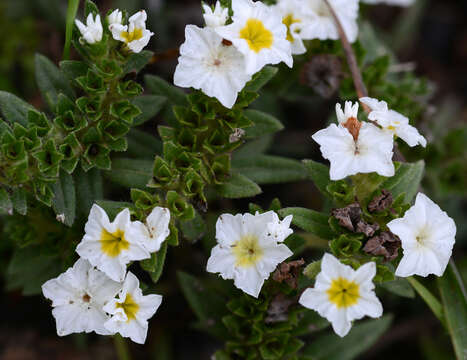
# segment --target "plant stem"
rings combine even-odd
[[[117,334],[113,336],[115,349],[119,360],[131,360],[131,355],[126,340],[118,334]]]
[[[408,277],[406,278],[411,285],[429,307],[433,313],[439,320],[445,327],[446,325],[443,311],[443,307],[439,300],[423,285],[417,280],[413,277]]]

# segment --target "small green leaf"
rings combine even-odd
[[[329,167],[313,160],[303,160],[303,162],[308,171],[309,175],[320,192],[324,195],[328,195],[328,191],[326,189],[328,185],[332,182],[329,175]]]
[[[59,178],[57,182],[53,186],[54,197],[53,200],[53,206],[54,210],[57,215],[57,219],[62,222],[68,226],[72,226],[74,222],[76,214],[76,195],[74,182],[72,176],[67,173],[61,169]]]
[[[0,109],[5,119],[12,124],[16,122],[26,127],[28,123],[28,112],[36,110],[32,106],[24,101],[18,97],[8,92],[0,91]]]
[[[102,180],[101,171],[97,169],[92,169],[85,173],[80,167],[73,174],[76,189],[77,209],[80,214],[87,217],[92,206],[96,200],[103,199],[103,184]]]
[[[216,187],[217,192],[222,196],[228,198],[243,198],[256,196],[262,192],[260,187],[254,182],[243,175],[237,173],[233,173],[230,178],[227,182],[217,186]]]
[[[283,218],[289,215],[293,215],[292,223],[302,229],[323,239],[332,239],[334,235],[328,223],[329,217],[328,215],[309,209],[296,207],[286,208],[280,210],[279,213]]]
[[[133,53],[129,58],[123,69],[123,73],[126,74],[133,71],[137,73],[146,66],[151,59],[153,55],[153,52],[146,50],[144,50],[139,53]]]
[[[163,96],[168,98],[170,102],[176,105],[187,105],[187,98],[184,92],[177,87],[173,86],[163,79],[157,76],[153,75],[146,75],[145,80],[146,86],[151,93],[155,95]]]
[[[13,207],[18,213],[22,215],[26,215],[27,211],[27,197],[26,190],[23,188],[18,188],[16,189],[15,189],[11,197],[11,202],[12,200]]]
[[[265,66],[260,72],[256,73],[251,81],[245,86],[244,90],[249,91],[257,92],[264,86],[277,74],[278,70],[276,67],[270,66]]]
[[[304,166],[298,161],[282,157],[265,155],[260,155],[260,156],[238,159],[234,160],[232,163],[232,168],[237,172],[247,177],[251,180],[259,184],[273,184],[305,180],[308,176]]]
[[[425,166],[424,160],[421,160],[415,163],[401,163],[397,168],[395,175],[392,177],[387,179],[381,186],[381,188],[390,191],[394,199],[401,194],[405,192],[405,200],[409,203],[412,201],[419,189],[421,180],[422,180]]]
[[[162,274],[165,262],[168,247],[168,243],[166,240],[161,246],[160,250],[155,253],[151,254],[151,258],[146,260],[141,261],[140,263],[143,269],[149,273],[154,284],[158,282]]]
[[[114,159],[112,163],[112,170],[104,172],[104,176],[113,182],[129,188],[145,188],[152,176],[153,161],[122,158]]]
[[[0,211],[10,214],[12,214],[13,210],[13,205],[11,201],[10,197],[8,193],[5,189],[1,188],[0,189]]]
[[[322,336],[316,339],[303,350],[304,359],[322,360],[349,360],[356,359],[371,347],[378,339],[390,326],[393,317],[390,315],[386,315],[381,318],[376,320],[369,320],[358,322],[354,325],[349,334],[342,338],[334,334]]]
[[[254,123],[254,125],[245,129],[247,138],[254,138],[261,137],[267,134],[272,134],[278,132],[284,128],[283,124],[276,118],[266,113],[260,111],[254,110],[245,110],[244,114],[248,119]]]
[[[133,122],[133,126],[138,126],[143,124],[157,115],[162,109],[167,102],[167,98],[163,96],[153,95],[142,95],[132,100],[132,104],[136,106],[141,110],[141,114],[135,118]]]
[[[388,291],[399,296],[409,298],[413,298],[415,297],[415,293],[409,282],[404,278],[396,278],[396,280],[382,283],[379,285]]]
[[[127,135],[128,147],[126,154],[127,156],[142,159],[140,158],[145,158],[153,160],[157,154],[162,154],[162,144],[161,140],[153,136],[147,132],[132,128]]]
[[[442,304],[439,301],[428,289],[417,280],[413,277],[406,278],[415,290],[430,308],[435,316],[443,323],[445,321]]]

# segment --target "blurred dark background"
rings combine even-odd
[[[411,69],[419,76],[426,77],[435,92],[417,123],[431,142],[436,143],[451,129],[466,129],[467,123],[467,2],[457,0],[421,0],[409,8],[399,8],[382,5],[362,8],[363,20],[371,24],[372,31],[399,59],[398,69]],[[34,73],[34,54],[39,51],[57,63],[61,60],[67,0],[0,0],[0,89],[14,93],[39,108],[44,108],[35,84]],[[110,338],[78,335],[58,339],[49,306],[41,296],[23,296],[21,291],[0,290],[0,360],[56,359],[116,359]],[[135,358],[164,360],[169,359],[208,359],[219,345],[204,334],[192,329],[190,325],[194,319],[182,295],[173,285],[176,281],[175,272],[181,266],[174,258],[193,257],[203,264],[204,258],[201,246],[185,245],[171,252],[160,290],[169,298],[151,321],[147,344],[143,347],[131,345]],[[391,328],[362,359],[454,359],[449,339],[422,301],[397,298],[386,294],[384,301],[386,311],[394,310],[397,316]],[[266,90],[264,98],[254,106],[275,114],[287,128],[274,138],[274,145],[269,152],[299,159],[308,158],[320,159],[320,154],[309,136],[325,125],[338,97],[317,101],[315,96],[294,101],[282,96],[278,101],[269,101],[270,94]],[[148,48],[160,54],[177,47],[184,41],[184,26],[190,23],[202,25],[200,0],[96,0],[102,12],[118,7],[131,13],[142,8],[148,11],[148,26],[155,34]],[[454,256],[467,279],[466,234],[467,205],[465,189],[437,188],[437,179],[442,176],[440,168],[428,168],[426,187],[434,199],[456,219],[459,229]],[[278,197],[284,206],[302,206],[318,209],[322,206],[320,196],[310,182],[292,184],[263,186],[264,194],[254,201],[266,207],[274,197]],[[176,58],[162,60],[144,70],[170,80],[176,65]],[[247,211],[248,200],[224,204],[243,212]],[[158,119],[145,128],[155,134],[157,125],[164,119]],[[467,153],[463,142],[464,151],[459,160],[467,165]],[[457,174],[461,179],[461,184],[467,184],[467,174]],[[2,253],[0,245],[0,256],[5,263],[8,253]]]

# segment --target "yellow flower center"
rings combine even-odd
[[[262,258],[263,254],[263,250],[259,244],[259,241],[257,237],[252,235],[246,235],[239,240],[236,244],[232,246],[232,251],[236,258],[236,265],[242,267],[249,267],[254,265]]]
[[[286,39],[291,42],[295,41],[294,40],[291,29],[291,25],[295,23],[300,23],[301,21],[301,20],[294,18],[293,14],[288,14],[287,16],[283,18],[282,22],[287,28],[287,35]]]
[[[354,282],[348,280],[344,278],[337,278],[332,281],[331,286],[327,291],[328,296],[330,301],[335,304],[339,308],[344,308],[349,307],[356,304],[360,298],[359,291],[359,285]]]
[[[130,244],[125,238],[125,232],[119,229],[113,233],[111,233],[104,229],[102,229],[100,241],[101,243],[101,249],[104,253],[110,257],[115,257],[119,255],[121,251],[129,249]]]
[[[126,296],[125,301],[122,303],[117,303],[115,307],[123,309],[126,315],[128,320],[126,321],[128,322],[135,319],[136,315],[139,310],[139,306],[134,300],[132,296],[128,293]]]
[[[273,36],[272,32],[265,28],[265,27],[261,21],[257,19],[249,19],[246,24],[244,28],[240,32],[240,38],[246,40],[251,50],[257,53],[266,48],[271,48],[273,41]]]
[[[142,38],[143,36],[143,30],[138,28],[136,28],[131,32],[122,31],[120,35],[121,35],[121,37],[125,39],[125,43],[129,43],[135,40],[138,40]]]

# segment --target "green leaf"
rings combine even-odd
[[[136,106],[141,110],[141,114],[135,118],[133,122],[133,126],[137,126],[141,125],[156,116],[162,109],[167,102],[167,98],[163,96],[153,95],[142,95],[132,100],[132,104]]]
[[[293,207],[289,208],[280,209],[279,213],[283,218],[289,215],[293,215],[292,223],[302,229],[323,239],[332,239],[334,235],[328,223],[329,217],[328,215],[309,209],[297,207]]]
[[[251,157],[251,154],[261,154],[265,152],[270,146],[273,140],[273,135],[269,135],[247,142],[238,149],[238,150],[234,152],[232,156],[232,160]]]
[[[151,59],[153,55],[153,52],[146,50],[144,50],[139,53],[133,53],[129,58],[123,70],[123,73],[126,74],[133,71],[137,73],[146,66]]]
[[[24,101],[18,97],[8,92],[0,91],[0,109],[5,119],[12,124],[16,122],[26,127],[28,123],[27,119],[28,117],[28,112],[35,109],[29,104]]]
[[[403,297],[409,298],[413,298],[415,297],[415,293],[412,287],[408,281],[404,278],[396,278],[396,280],[381,283],[380,286],[384,288],[386,290],[396,295]]]
[[[264,86],[277,74],[278,70],[276,67],[270,66],[265,66],[261,71],[254,75],[253,79],[245,86],[244,90],[249,91],[257,92]]]
[[[415,163],[401,163],[397,168],[395,175],[392,177],[387,179],[381,186],[381,188],[390,191],[394,199],[401,194],[405,192],[405,201],[409,203],[412,201],[418,191],[423,176],[425,165],[424,161],[421,160]]]
[[[74,23],[79,6],[80,0],[68,0],[68,5],[66,19],[66,24],[65,43],[63,53],[63,59],[68,59],[69,57]]]
[[[329,175],[329,167],[313,160],[302,160],[305,166],[308,171],[309,175],[320,192],[324,195],[328,195],[328,191],[326,189],[328,185],[332,182]]]
[[[101,171],[97,169],[92,169],[85,173],[80,167],[73,174],[76,189],[77,209],[80,214],[87,217],[92,206],[96,200],[103,199],[103,185],[102,180]]]
[[[176,105],[187,105],[187,98],[184,92],[177,88],[178,87],[173,86],[163,79],[157,76],[153,75],[145,75],[145,82],[146,86],[151,93],[155,95],[163,96],[168,98],[170,102]]]
[[[140,264],[143,269],[149,273],[154,284],[157,283],[161,276],[163,271],[166,256],[168,247],[168,242],[164,241],[161,246],[160,250],[155,253],[151,254],[151,258],[146,260],[141,261]]]
[[[244,114],[248,119],[254,123],[254,125],[245,129],[247,138],[254,138],[261,137],[267,134],[272,134],[284,129],[283,125],[279,120],[272,116],[266,113],[260,111],[254,110],[245,110]]]
[[[206,230],[206,225],[203,219],[197,211],[195,214],[195,218],[191,220],[187,221],[180,221],[180,228],[182,231],[184,237],[190,241],[194,242],[198,240],[205,234]]]
[[[316,339],[308,346],[303,350],[304,359],[322,360],[351,360],[357,358],[370,348],[389,327],[393,317],[389,314],[379,319],[375,320],[369,320],[358,322],[354,325],[349,334],[342,338],[334,334],[322,336]]]
[[[111,220],[115,218],[117,214],[126,208],[130,208],[134,205],[133,204],[128,202],[122,202],[107,200],[96,200],[95,203],[105,210],[105,211]]]
[[[465,286],[465,283],[452,260],[451,261],[442,278],[438,278],[438,285],[441,295],[447,327],[450,334],[456,355],[458,360],[465,360],[467,356],[467,294]]]
[[[226,183],[216,186],[216,191],[222,196],[228,198],[243,198],[256,196],[262,192],[261,188],[254,182],[243,175],[237,173],[233,173],[230,178]]]
[[[18,213],[22,215],[26,215],[27,211],[27,194],[25,189],[23,188],[18,188],[16,189],[15,189],[11,197],[11,202],[12,200],[13,207]]]
[[[251,180],[259,184],[273,184],[290,182],[304,180],[307,178],[307,173],[303,165],[298,161],[282,157],[265,155],[260,155],[260,156],[238,159],[234,160],[232,163],[232,168],[237,172],[247,177]]]
[[[114,159],[112,163],[112,170],[104,172],[104,176],[115,183],[130,188],[145,188],[152,176],[153,161],[124,158],[117,159]]]
[[[443,312],[443,306],[435,296],[423,285],[417,280],[413,277],[406,278],[415,290],[430,308],[435,316],[436,316],[443,324],[445,320]]]
[[[141,158],[154,159],[156,155],[162,153],[162,141],[147,132],[136,129],[131,129],[127,135],[128,147],[126,154],[131,157],[137,158]]]
[[[54,111],[58,102],[58,96],[61,92],[71,99],[74,99],[74,93],[67,79],[57,66],[44,56],[36,53],[35,60],[36,81],[44,99],[47,103],[52,111]]]
[[[63,216],[63,219],[59,221],[71,227],[74,222],[76,214],[76,195],[74,182],[73,177],[63,170],[61,170],[59,178],[57,182],[53,186],[54,197],[53,200],[53,208],[59,219]]]
[[[13,210],[13,205],[10,199],[10,197],[8,193],[5,189],[1,188],[0,189],[0,211],[4,212],[8,214],[12,214]]]

